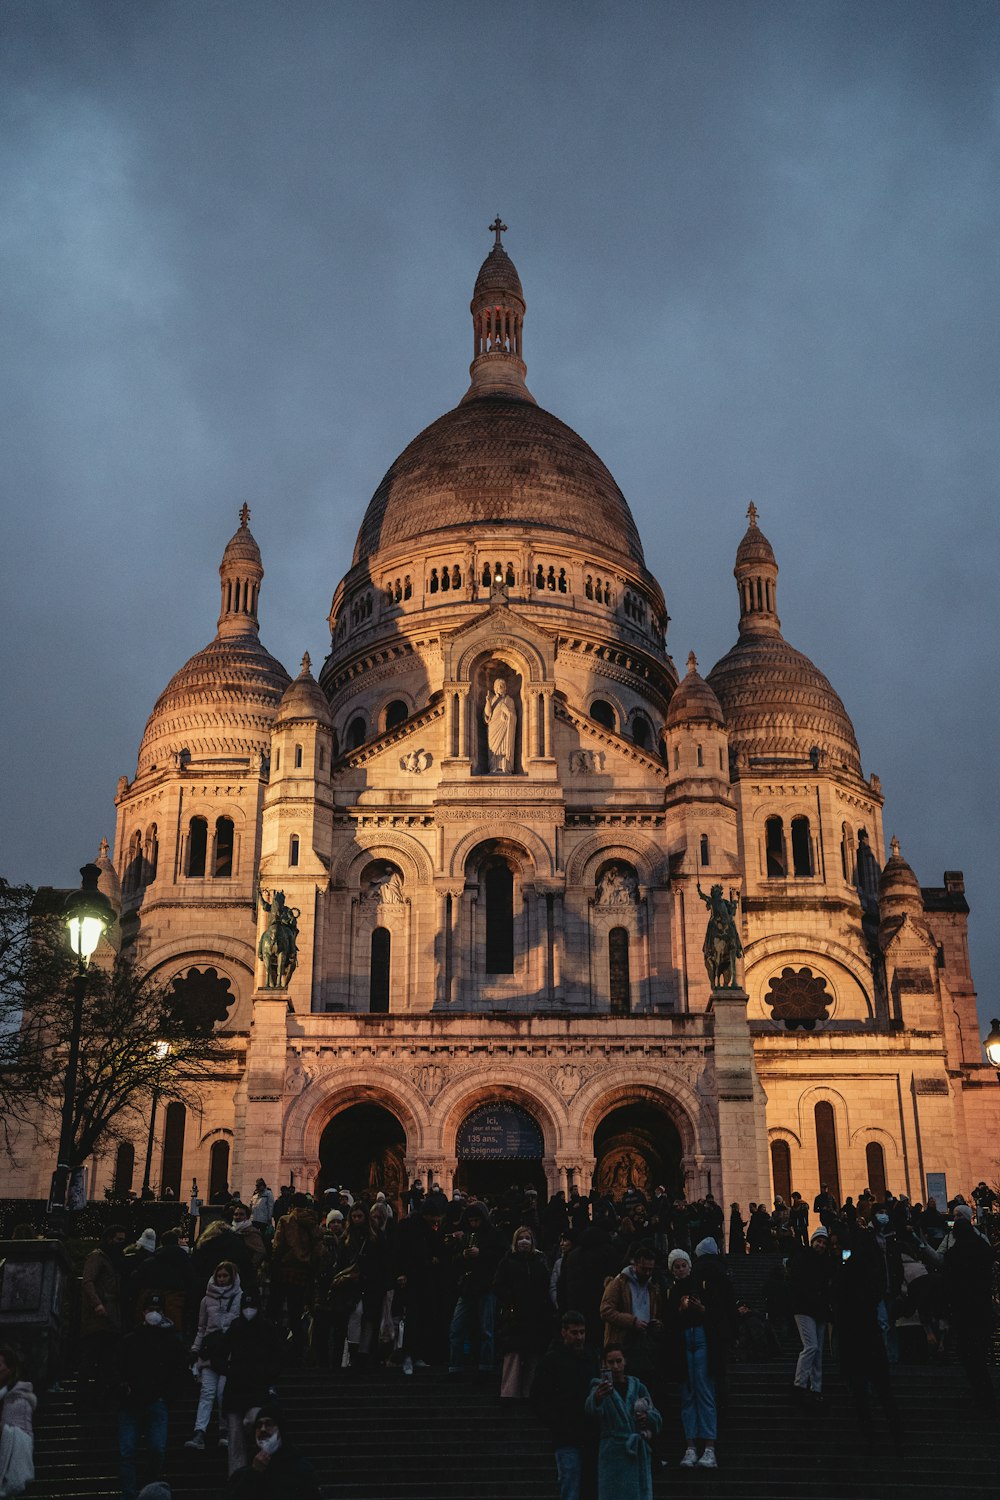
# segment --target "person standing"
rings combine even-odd
[[[996,1256],[990,1244],[972,1225],[970,1211],[965,1206],[963,1213],[956,1209],[950,1248],[945,1252],[943,1266],[951,1326],[955,1334],[958,1356],[972,1389],[974,1406],[984,1415],[995,1416],[998,1405],[988,1366],[990,1338],[993,1326],[992,1280]]]
[[[741,1259],[745,1256],[747,1250],[745,1229],[746,1225],[742,1218],[739,1203],[733,1202],[730,1211],[728,1252],[731,1257]]]
[[[633,1258],[620,1274],[607,1282],[599,1311],[605,1323],[605,1348],[614,1342],[621,1344],[633,1375],[648,1385],[655,1385],[659,1374],[660,1358],[660,1340],[662,1331],[661,1288],[655,1277],[655,1254],[650,1243],[636,1246]]]
[[[497,1306],[497,1333],[502,1362],[500,1400],[527,1400],[539,1354],[548,1345],[552,1324],[552,1310],[549,1295],[549,1269],[543,1255],[537,1248],[532,1230],[525,1224],[515,1229],[510,1250],[498,1265],[494,1284]]]
[[[530,1398],[540,1421],[548,1427],[553,1441],[560,1500],[580,1500],[583,1478],[587,1465],[589,1430],[585,1412],[585,1403],[593,1381],[600,1377],[598,1352],[586,1346],[586,1321],[582,1313],[569,1309],[562,1315],[558,1340],[539,1362],[531,1385]]]
[[[273,1221],[275,1205],[274,1195],[263,1177],[258,1177],[250,1202],[250,1220],[266,1242],[270,1241],[274,1231]]]
[[[221,1409],[227,1425],[229,1475],[249,1464],[253,1455],[253,1434],[255,1421],[259,1411],[269,1399],[273,1399],[280,1368],[280,1338],[274,1325],[261,1311],[257,1293],[244,1291],[241,1298],[240,1316],[229,1325],[224,1336],[226,1377]]]
[[[651,1445],[663,1422],[644,1383],[626,1373],[626,1355],[620,1344],[607,1345],[604,1355],[605,1369],[600,1378],[593,1381],[585,1406],[586,1413],[597,1423],[599,1433],[598,1500],[652,1500]]]
[[[829,1259],[829,1235],[822,1223],[813,1231],[808,1251],[798,1248],[789,1259],[788,1275],[791,1309],[802,1346],[798,1359],[794,1379],[794,1389],[800,1396],[820,1399],[822,1390],[823,1358],[826,1330],[831,1314],[831,1292],[832,1266]]]
[[[111,1375],[122,1329],[122,1264],[127,1235],[123,1225],[110,1225],[105,1230],[100,1245],[87,1256],[82,1276],[80,1375],[78,1400],[81,1411],[109,1400]]]
[[[4,1344],[0,1346],[0,1498],[19,1496],[34,1479],[33,1450],[33,1420],[37,1399],[30,1383],[22,1379],[19,1356],[12,1346]]]
[[[145,1438],[148,1465],[153,1479],[158,1479],[162,1471],[168,1435],[169,1403],[179,1390],[186,1368],[186,1358],[183,1344],[174,1326],[165,1315],[163,1298],[153,1292],[144,1298],[141,1323],[124,1337],[119,1353],[120,1388],[118,1422],[119,1461],[123,1500],[135,1500],[138,1493],[137,1461],[140,1444]]]
[[[664,1314],[667,1369],[681,1384],[681,1414],[686,1446],[680,1467],[716,1468],[717,1412],[716,1387],[712,1372],[709,1338],[709,1312],[703,1287],[692,1278],[692,1263],[687,1251],[675,1249],[668,1256],[668,1270],[672,1279],[667,1294]],[[696,1446],[700,1440],[703,1450],[700,1458]]]
[[[200,1450],[204,1449],[206,1434],[214,1405],[218,1403],[221,1429],[222,1425],[222,1401],[225,1384],[226,1358],[223,1334],[240,1314],[242,1290],[239,1276],[234,1265],[224,1261],[219,1264],[208,1283],[199,1314],[198,1327],[191,1353],[196,1357],[200,1390],[194,1432],[184,1447]],[[220,1431],[220,1446],[226,1445],[228,1438]]]
[[[478,1339],[478,1368],[484,1373],[492,1370],[494,1362],[496,1300],[494,1282],[498,1259],[498,1237],[485,1206],[473,1201],[465,1211],[461,1229],[445,1237],[453,1258],[457,1295],[449,1329],[449,1376],[459,1375],[463,1367],[465,1346],[472,1352]]]
[[[255,1424],[256,1451],[251,1461],[232,1475],[225,1493],[229,1500],[319,1500],[319,1490],[312,1467],[298,1452],[285,1433],[285,1418],[278,1407],[268,1402],[258,1413]]]

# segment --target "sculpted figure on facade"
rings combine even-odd
[[[498,677],[494,682],[492,692],[488,693],[483,712],[487,733],[489,772],[493,774],[509,774],[513,773],[517,720],[517,708],[507,689],[506,681]]]
[[[265,911],[270,914],[270,920],[259,941],[258,953],[265,970],[264,989],[286,989],[297,963],[298,951],[298,920],[301,910],[286,905],[283,891],[274,891],[270,897],[258,883],[258,898]]]
[[[741,940],[736,926],[735,915],[738,908],[738,894],[731,889],[729,901],[724,898],[722,884],[713,884],[707,897],[698,882],[697,892],[709,910],[709,916],[703,948],[707,973],[713,989],[736,987],[736,962],[743,952]]]
[[[605,756],[603,751],[597,751],[586,749],[576,749],[570,752],[569,767],[571,774],[590,774],[603,772]]]
[[[398,870],[387,864],[384,868],[370,879],[368,888],[363,897],[363,902],[378,905],[396,905],[403,904],[405,899],[402,878]]]
[[[418,775],[425,771],[431,763],[431,753],[422,749],[413,749],[399,759],[400,768],[404,773]]]
[[[597,903],[601,907],[634,905],[638,899],[638,885],[635,874],[625,865],[617,864],[609,867],[602,875],[598,884]]]

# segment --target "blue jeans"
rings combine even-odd
[[[555,1458],[559,1491],[559,1500],[580,1500],[582,1468],[582,1450],[575,1446],[564,1446],[555,1448]]]
[[[476,1324],[478,1320],[479,1338],[478,1365],[481,1371],[492,1370],[494,1361],[495,1294],[490,1292],[477,1295],[459,1296],[453,1313],[449,1331],[449,1370],[456,1371],[464,1367],[464,1346],[467,1340],[471,1344],[474,1338]]]
[[[714,1380],[709,1372],[707,1338],[704,1328],[697,1327],[684,1330],[687,1375],[681,1386],[681,1417],[686,1442],[691,1443],[698,1438],[714,1443],[717,1435],[717,1418]]]
[[[167,1441],[168,1413],[166,1402],[162,1397],[148,1404],[119,1409],[118,1426],[121,1489],[125,1500],[137,1500],[138,1486],[136,1459],[141,1438],[145,1436],[149,1459],[150,1479],[157,1479],[162,1472]]]

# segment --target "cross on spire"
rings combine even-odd
[[[240,519],[241,527],[247,527],[250,514],[250,510],[246,502],[244,502],[239,513]]]
[[[508,226],[502,222],[498,213],[494,221],[488,228],[495,233],[495,248],[498,247],[502,248],[501,239],[502,233],[507,231]]]
[[[758,513],[756,505],[751,500],[746,513],[751,526],[757,526],[757,521]]]

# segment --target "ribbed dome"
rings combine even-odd
[[[891,856],[882,870],[879,886],[879,906],[883,917],[909,911],[923,912],[923,900],[919,883],[912,869],[901,854],[898,840],[893,838],[891,842]]]
[[[768,635],[745,635],[715,666],[707,677],[721,704],[732,749],[750,756],[807,756],[815,745],[829,754],[834,764],[839,760],[858,775],[862,774],[860,754],[852,725],[843,704],[823,673],[803,654],[788,644],[780,634]]]
[[[752,502],[748,509],[749,526],[738,547],[736,555],[736,566],[737,572],[743,565],[752,564],[767,563],[777,568],[775,555],[771,544],[760,530],[757,521],[757,508]]]
[[[606,467],[588,445],[559,419],[528,401],[492,396],[470,400],[441,417],[417,436],[390,468],[372,498],[361,527],[354,553],[355,565],[380,551],[449,527],[526,527],[557,530],[642,566],[644,561],[641,541],[626,500]]]
[[[307,652],[302,660],[300,673],[282,695],[275,721],[275,727],[284,722],[299,719],[312,719],[317,720],[328,727],[333,727],[329,704],[324,693],[312,675],[310,658]]]
[[[228,563],[250,562],[258,565],[262,564],[261,554],[257,543],[248,526],[249,508],[245,503],[240,513],[241,525],[225,547],[221,567],[225,568]]]
[[[514,294],[523,302],[524,296],[520,280],[515,266],[501,243],[497,243],[491,250],[482,264],[474,287],[473,302],[482,297],[486,298]]]
[[[665,725],[668,730],[686,723],[710,723],[721,728],[725,727],[722,709],[716,694],[698,672],[696,659],[693,653],[688,656],[687,673],[671,697],[666,716]]]
[[[166,765],[173,754],[187,748],[193,761],[205,759],[245,759],[253,750],[268,752],[271,728],[282,694],[291,681],[284,667],[263,648],[254,629],[244,634],[216,638],[176,673],[160,696],[147,723],[138,757],[138,774]]]

